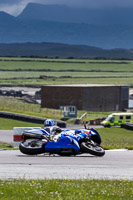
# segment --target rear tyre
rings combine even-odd
[[[19,148],[22,153],[30,155],[35,155],[44,153],[43,143],[42,140],[33,139],[35,140],[31,139],[28,139],[26,140],[21,143],[20,142]]]
[[[105,151],[101,146],[97,146],[95,143],[87,142],[82,142],[80,146],[81,148],[82,149],[86,152],[96,156],[104,156],[105,152]]]

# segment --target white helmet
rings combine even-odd
[[[44,121],[44,126],[54,126],[55,124],[55,123],[52,119],[48,119]]]

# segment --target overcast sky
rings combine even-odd
[[[29,2],[39,3],[46,4],[62,4],[70,6],[78,6],[94,8],[98,8],[100,9],[106,7],[132,7],[133,9],[133,0],[0,0],[0,11],[4,11],[15,16],[17,16],[24,8]]]

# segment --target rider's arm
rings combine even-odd
[[[55,126],[54,125],[52,132],[60,133],[64,130],[60,128],[61,127]]]

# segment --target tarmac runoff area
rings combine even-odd
[[[89,154],[84,154],[76,156],[62,157],[57,155],[53,156],[53,155],[49,156],[48,154],[43,154],[36,156],[30,156],[22,154],[19,150],[0,150],[0,179],[18,179],[22,178],[27,179],[50,179],[54,178],[63,179],[116,179],[133,180],[133,152],[125,149],[121,150],[110,150],[106,151],[105,156],[101,157],[96,157]]]

